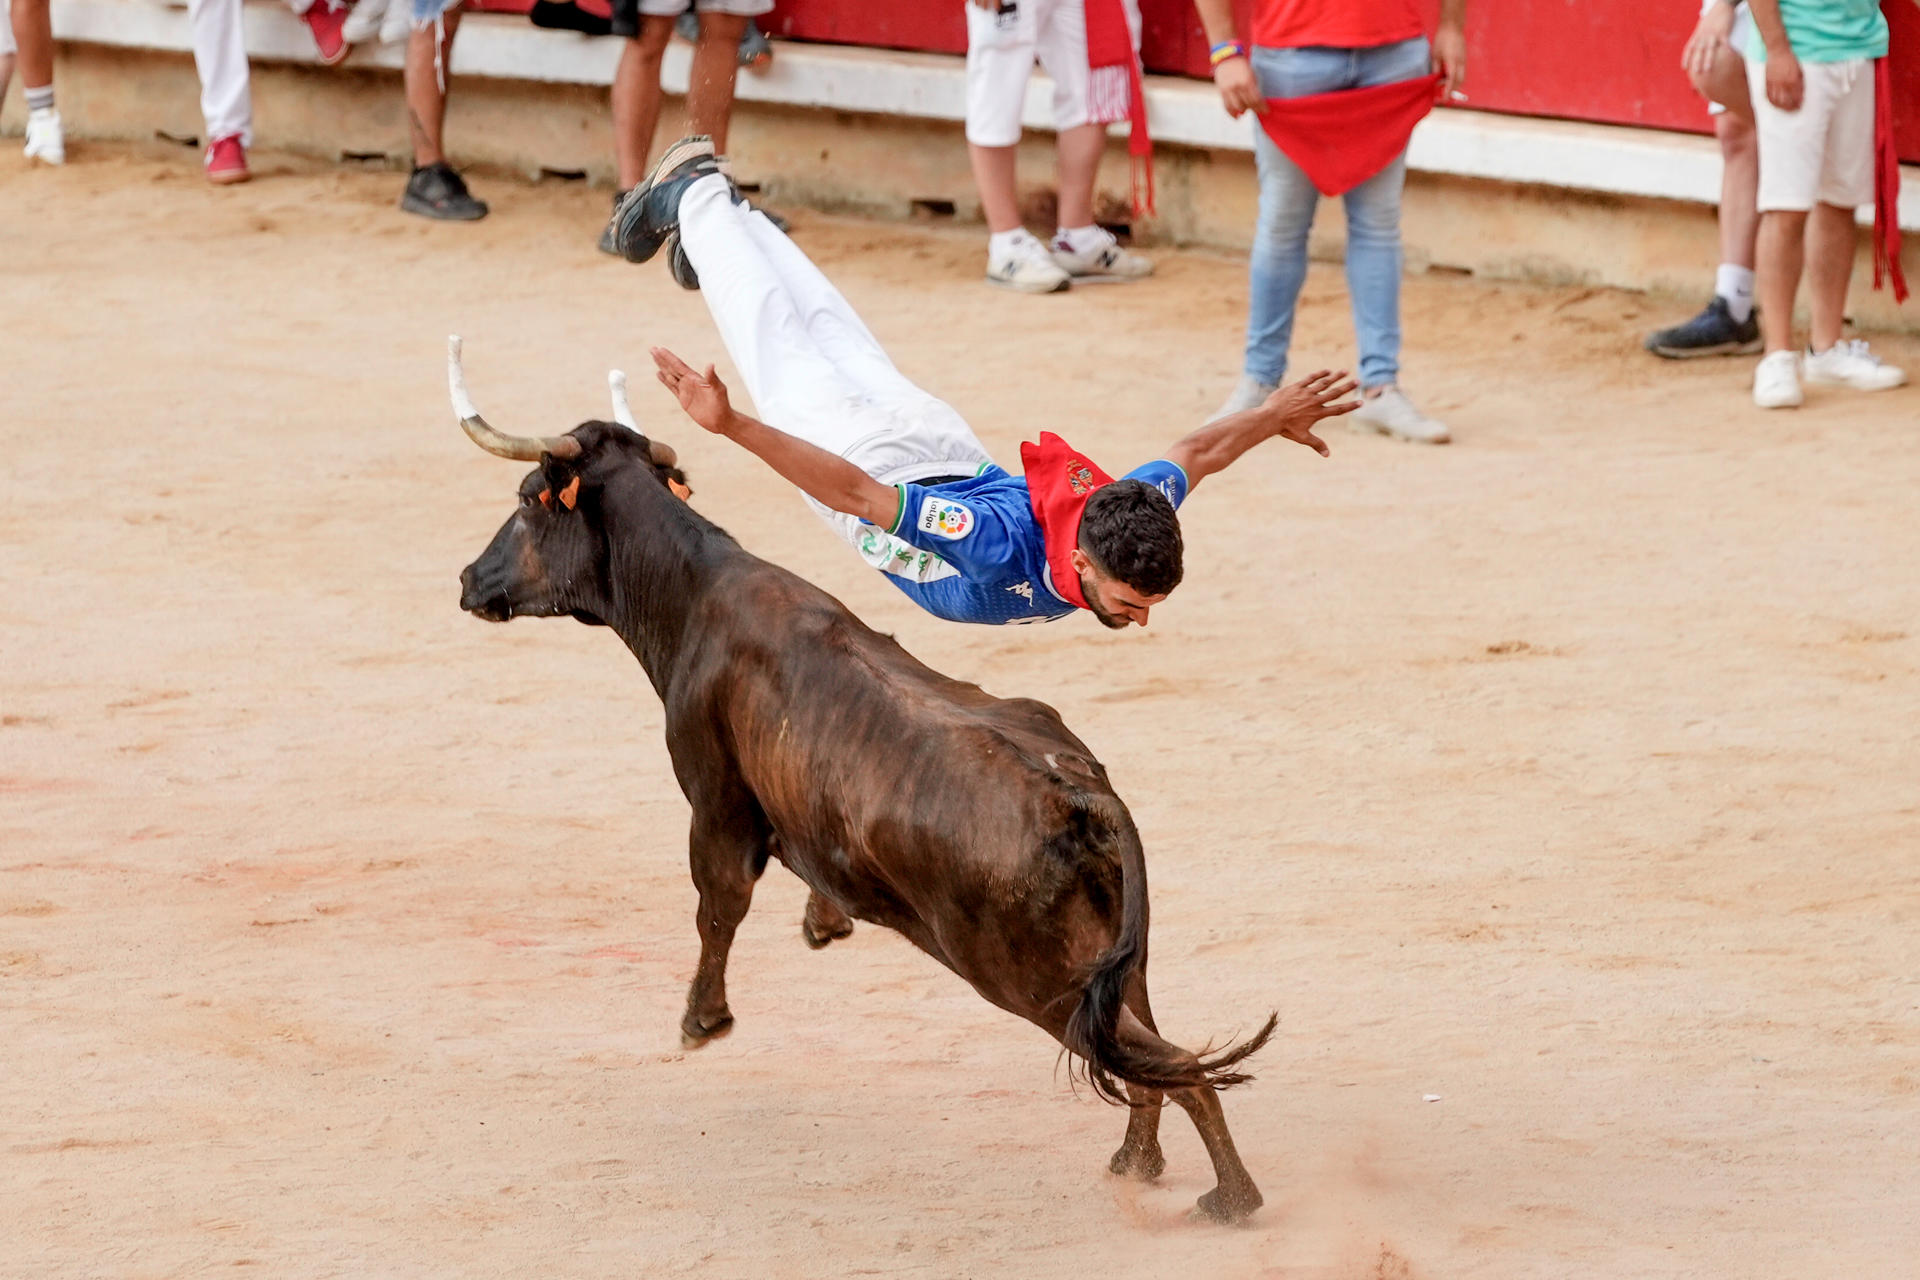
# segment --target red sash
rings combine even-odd
[[[1084,12],[1089,68],[1089,122],[1106,124],[1126,119],[1131,123],[1128,144],[1132,170],[1131,208],[1135,218],[1154,213],[1152,154],[1140,64],[1122,0],[1085,0]]]
[[[1881,288],[1883,277],[1889,280],[1896,304],[1903,303],[1909,294],[1900,259],[1901,235],[1897,206],[1900,182],[1899,157],[1893,134],[1892,88],[1888,57],[1876,59],[1875,110],[1875,216],[1873,233],[1874,289]]]
[[[1379,173],[1406,147],[1413,128],[1431,109],[1443,77],[1436,74],[1384,85],[1285,99],[1266,99],[1267,110],[1257,117],[1272,141],[1300,167],[1323,195],[1338,196]]]
[[[1112,478],[1055,434],[1042,431],[1039,443],[1021,443],[1020,452],[1034,514],[1042,533],[1054,590],[1069,603],[1081,608],[1088,608],[1071,560],[1086,502],[1098,487],[1110,483]]]

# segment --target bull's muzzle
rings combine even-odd
[[[461,591],[460,607],[475,616],[490,622],[507,622],[512,616],[512,606],[503,582],[495,575],[482,573],[479,561],[464,568],[460,575]]]

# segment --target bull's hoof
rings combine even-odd
[[[824,948],[834,941],[849,937],[854,930],[853,922],[817,926],[812,919],[803,919],[802,928],[803,940],[810,949],[819,950]]]
[[[1265,1202],[1256,1188],[1248,1184],[1245,1188],[1231,1190],[1223,1186],[1219,1186],[1200,1197],[1189,1216],[1194,1221],[1235,1225],[1243,1223]]]
[[[705,1021],[690,1012],[683,1018],[681,1026],[683,1049],[697,1049],[711,1041],[726,1036],[733,1027],[734,1019],[730,1012],[723,1012],[715,1018]]]
[[[1137,1148],[1123,1143],[1110,1160],[1109,1169],[1113,1174],[1145,1182],[1153,1182],[1164,1172],[1165,1158],[1157,1144],[1147,1148]]]

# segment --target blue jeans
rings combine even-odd
[[[1244,371],[1263,383],[1278,384],[1284,376],[1297,301],[1307,272],[1308,237],[1320,195],[1305,174],[1255,123],[1253,127],[1260,192],[1258,220],[1250,261],[1250,305]],[[1347,218],[1346,273],[1360,357],[1361,384],[1369,388],[1396,381],[1400,346],[1399,293],[1403,258],[1399,225],[1406,161],[1403,153],[1379,173],[1343,195]],[[1395,44],[1363,49],[1254,47],[1250,59],[1263,95],[1269,98],[1290,98],[1398,82],[1429,73],[1431,56],[1427,39],[1418,37]]]

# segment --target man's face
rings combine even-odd
[[[1099,568],[1083,550],[1076,548],[1072,553],[1072,564],[1078,574],[1083,595],[1099,623],[1111,629],[1122,629],[1130,624],[1147,626],[1150,608],[1167,598],[1166,594],[1150,595],[1142,593]]]

